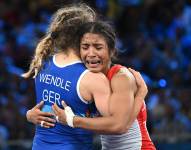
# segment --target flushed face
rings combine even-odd
[[[84,35],[81,40],[80,49],[80,53],[82,61],[83,61],[88,69],[93,72],[101,72],[106,73],[110,64],[110,60],[109,49],[107,43],[105,39],[102,35],[99,34],[89,33],[84,34]]]

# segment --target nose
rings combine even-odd
[[[96,52],[94,48],[92,47],[90,47],[88,52],[88,56],[91,57],[95,57],[96,56]]]

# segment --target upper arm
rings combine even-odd
[[[85,76],[81,82],[82,82],[82,87],[80,84],[80,92],[83,98],[91,100],[93,99],[96,105],[96,107],[101,114],[102,115],[108,115],[108,110],[109,104],[108,106],[110,94],[111,93],[110,86],[109,82],[105,75],[101,73],[96,73],[88,72]]]
[[[117,118],[119,122],[123,121],[125,126],[128,122],[130,117],[130,114],[133,108],[134,100],[134,95],[136,87],[136,84],[133,76],[126,68],[123,68],[112,78],[111,83],[111,87],[112,93],[110,98],[109,109],[110,114],[115,116],[116,120]]]
[[[121,134],[126,132],[127,130],[130,115],[134,100],[135,82],[133,77],[132,74],[127,73],[127,74],[119,72],[112,78],[111,83],[112,92],[111,97],[109,93],[110,93],[110,88],[108,88],[109,83],[108,80],[105,80],[106,78],[99,79],[99,77],[92,76],[88,76],[91,77],[89,81],[85,80],[88,82],[86,86],[86,89],[88,86],[88,93],[92,92],[92,96],[95,100],[96,106],[100,112],[104,115],[107,115],[108,107],[108,103],[109,105],[109,115],[104,117],[91,118],[77,117],[74,118],[75,122],[75,126],[91,130],[102,133],[117,134]]]

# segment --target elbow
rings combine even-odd
[[[123,134],[127,132],[127,128],[125,124],[123,123],[120,123],[116,124],[116,125],[113,129],[112,133],[115,134]]]

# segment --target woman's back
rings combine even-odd
[[[82,116],[86,116],[87,111],[89,114],[89,109],[92,104],[88,104],[80,95],[79,90],[79,84],[81,79],[88,71],[81,61],[74,61],[65,65],[59,65],[55,60],[55,55],[45,62],[44,66],[35,78],[36,92],[37,97],[35,98],[38,104],[41,100],[45,101],[42,110],[46,112],[52,112],[51,106],[55,103],[62,108],[61,101],[66,100],[65,102],[71,106],[74,111],[76,115]],[[72,128],[68,126],[63,125],[59,123],[56,123],[55,127],[47,129],[43,127],[37,126],[34,141],[33,146],[37,145],[39,148],[33,148],[39,150],[40,147],[48,144],[51,147],[48,149],[52,149],[51,146],[55,148],[60,145],[64,146],[73,143],[71,144],[83,145],[84,148],[86,143],[89,150],[88,145],[92,145],[92,132],[82,129],[76,128]]]

